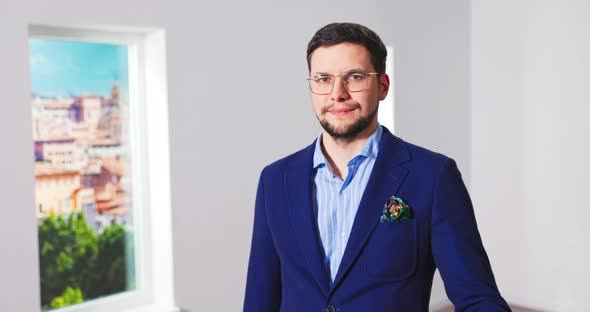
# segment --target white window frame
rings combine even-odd
[[[395,90],[394,85],[396,81],[394,74],[394,50],[393,46],[386,46],[387,51],[386,66],[386,72],[390,79],[390,84],[386,98],[382,102],[379,106],[378,115],[378,120],[380,124],[388,128],[392,133],[396,134],[395,125],[395,96],[394,92]]]
[[[163,29],[80,25],[67,25],[36,21],[29,24],[29,39],[50,39],[127,45],[129,58],[129,130],[132,172],[133,220],[135,231],[136,289],[58,309],[51,310],[57,312],[92,312],[107,311],[144,312],[180,312],[174,302],[171,214],[167,87],[165,41],[165,33]]]

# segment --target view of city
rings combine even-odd
[[[31,39],[29,44],[32,88],[32,128],[34,147],[35,185],[35,208],[39,223],[39,247],[41,263],[42,303],[44,311],[134,288],[132,193],[131,169],[127,131],[127,47],[123,45],[51,40]]]
[[[108,98],[91,95],[68,97],[43,98],[38,96],[33,98],[33,138],[35,146],[35,179],[37,215],[41,218],[50,214],[67,214],[81,210],[98,233],[106,226],[113,223],[130,224],[129,211],[130,198],[129,161],[122,145],[119,89],[114,85],[112,95]]]

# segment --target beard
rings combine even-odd
[[[350,142],[366,129],[371,123],[377,114],[378,110],[378,104],[375,109],[366,116],[362,116],[355,120],[351,125],[343,127],[338,127],[332,124],[326,119],[322,119],[318,116],[316,116],[322,127],[330,136],[336,140],[341,141]],[[349,107],[351,109],[360,109],[360,104],[356,104]],[[326,113],[331,107],[327,107],[322,109],[322,113]]]

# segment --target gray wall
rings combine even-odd
[[[35,221],[33,206],[33,178],[26,26],[31,17],[63,22],[164,27],[167,31],[175,281],[177,304],[191,311],[238,311],[242,304],[252,225],[254,194],[259,171],[268,163],[309,144],[319,130],[312,112],[306,82],[305,46],[316,29],[331,21],[353,21],[365,24],[380,33],[385,42],[394,46],[396,53],[396,131],[402,138],[455,157],[469,182],[469,30],[469,12],[468,1],[338,1],[325,2],[298,1],[279,7],[271,1],[228,2],[160,1],[59,1],[22,0],[14,3],[1,2],[0,36],[3,40],[0,59],[3,112],[0,116],[0,140],[5,143],[0,163],[4,221],[0,229],[0,244],[5,248],[0,263],[0,294],[4,310],[29,312],[38,308],[38,288]],[[442,287],[438,283],[432,293],[434,302],[444,298]]]
[[[586,1],[517,1],[501,0],[497,1],[474,1],[472,9],[472,195],[477,206],[480,229],[488,235],[483,237],[499,283],[506,298],[513,303],[550,311],[589,311],[590,250],[588,221],[590,217],[588,199],[590,168],[590,141],[588,137],[590,130],[590,105],[588,89],[590,85],[590,3]]]

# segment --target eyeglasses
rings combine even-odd
[[[326,95],[332,93],[335,81],[337,77],[340,77],[346,90],[350,92],[356,92],[366,90],[368,87],[369,76],[374,75],[379,75],[379,73],[373,72],[368,73],[357,71],[353,71],[351,72],[346,72],[335,75],[327,74],[315,74],[308,78],[311,92],[318,95]]]

